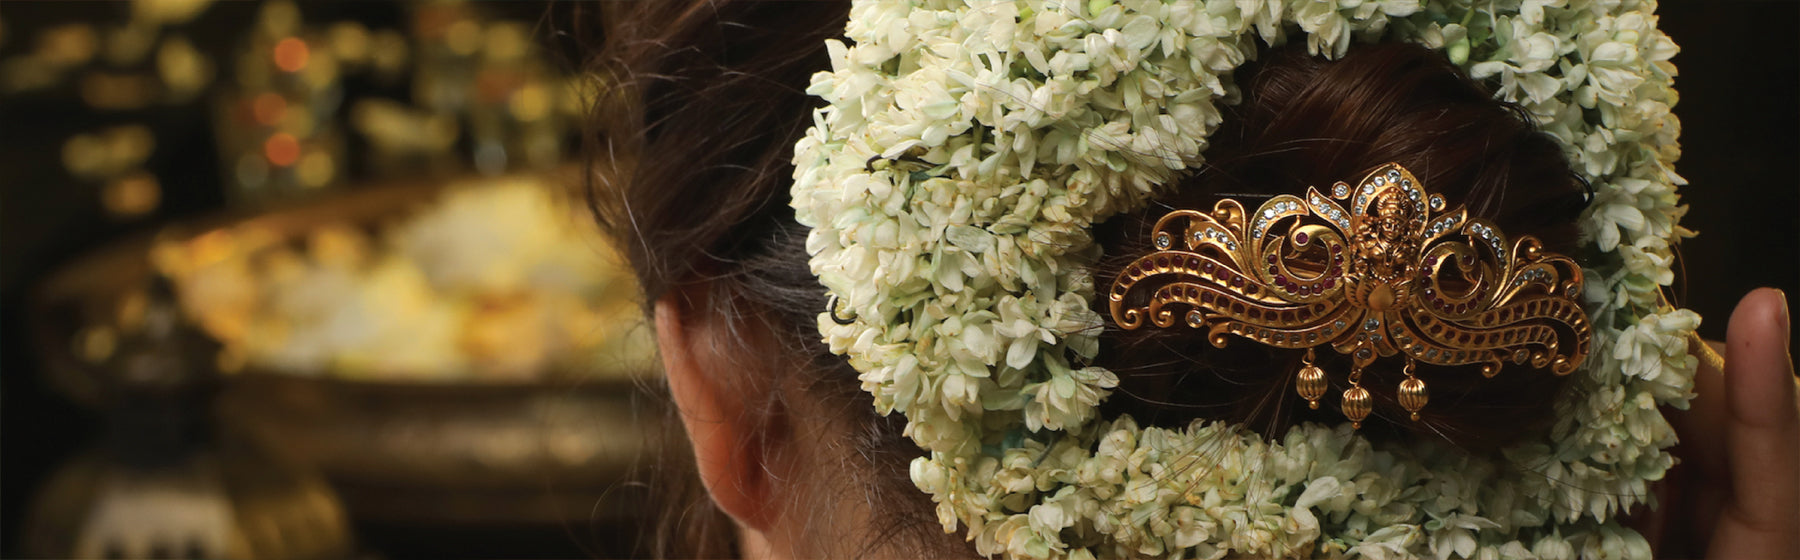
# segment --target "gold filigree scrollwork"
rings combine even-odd
[[[1591,327],[1577,300],[1582,290],[1581,270],[1570,258],[1547,251],[1530,235],[1510,240],[1497,228],[1430,191],[1402,166],[1391,163],[1378,167],[1356,185],[1338,182],[1326,193],[1310,187],[1304,196],[1279,195],[1250,212],[1232,198],[1219,201],[1210,213],[1179,209],[1160,218],[1151,233],[1155,250],[1125,267],[1108,293],[1111,316],[1120,327],[1201,328],[1212,345],[1223,348],[1233,336],[1276,347],[1309,350],[1295,387],[1315,408],[1326,387],[1323,375],[1312,363],[1311,349],[1327,345],[1352,359],[1342,410],[1357,426],[1372,411],[1369,395],[1360,385],[1362,369],[1379,359],[1399,355],[1406,361],[1398,400],[1414,420],[1429,398],[1425,383],[1414,374],[1416,362],[1447,366],[1480,365],[1483,375],[1493,376],[1508,360],[1565,375],[1577,369],[1590,350]]]

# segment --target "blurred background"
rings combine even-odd
[[[108,0],[0,3],[0,429],[0,556],[322,558],[639,557],[644,530],[658,513],[648,472],[679,477],[686,467],[666,461],[665,403],[655,396],[652,339],[631,300],[635,288],[584,212],[579,143],[582,116],[604,93],[605,78],[582,71],[587,45],[598,44],[598,2]],[[1707,318],[1702,333],[1719,340],[1736,298],[1757,285],[1800,290],[1800,5],[1786,1],[1665,1],[1661,25],[1684,48],[1679,58],[1688,226],[1701,234],[1682,246],[1684,274],[1675,291]]]
[[[580,119],[596,97],[598,77],[582,73],[577,26],[597,41],[597,8],[534,2],[117,1],[0,3],[0,169],[4,185],[4,353],[0,556],[186,558],[629,557],[657,509],[646,504],[646,467],[680,476],[682,467],[660,462],[662,401],[639,390],[653,384],[653,341],[633,301],[635,287],[586,214],[578,154]]]

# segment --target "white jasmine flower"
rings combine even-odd
[[[906,414],[907,434],[932,454],[913,465],[914,483],[933,496],[945,528],[966,527],[979,552],[1029,558],[1153,555],[1211,558],[1232,556],[1515,557],[1630,556],[1641,543],[1611,517],[1643,499],[1644,484],[1668,469],[1674,436],[1657,407],[1683,405],[1690,396],[1693,360],[1682,352],[1697,316],[1660,310],[1656,291],[1671,279],[1669,240],[1690,233],[1676,225],[1685,210],[1676,196],[1679,122],[1671,112],[1674,44],[1655,28],[1649,5],[1632,2],[1524,0],[1492,6],[1409,0],[1219,0],[1168,4],[1146,0],[976,2],[868,0],[855,4],[844,42],[827,45],[832,70],[815,76],[808,90],[828,103],[795,148],[795,218],[814,229],[806,241],[815,273],[855,322],[840,326],[821,313],[820,330],[832,350],[846,355],[880,411]],[[1235,95],[1229,74],[1254,53],[1255,41],[1283,44],[1291,25],[1314,52],[1339,57],[1356,41],[1409,40],[1440,50],[1479,79],[1494,79],[1498,97],[1526,108],[1598,192],[1581,225],[1586,240],[1617,257],[1584,270],[1596,330],[1590,362],[1570,383],[1551,433],[1506,451],[1511,463],[1543,466],[1523,475],[1429,447],[1377,449],[1346,427],[1299,426],[1270,443],[1231,427],[1198,423],[1180,431],[1140,427],[1125,417],[1097,423],[1094,410],[1118,381],[1111,371],[1079,364],[1100,355],[1094,281],[1085,272],[1097,256],[1088,227],[1119,212],[1141,208],[1160,184],[1201,163],[1206,139]],[[927,161],[927,170],[870,165],[876,155]],[[1516,535],[1547,530],[1527,551]],[[1064,532],[1090,540],[1064,544]]]

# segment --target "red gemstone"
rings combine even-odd
[[[1277,258],[1275,254],[1271,254],[1267,256],[1266,261],[1271,264],[1275,264],[1277,262]]]
[[[1325,289],[1332,289],[1335,285],[1335,278],[1326,278],[1322,284]]]
[[[1271,266],[1267,268],[1268,272],[1272,275],[1276,275],[1278,272],[1278,268],[1274,266]]]
[[[1209,274],[1214,273],[1215,267],[1213,263],[1209,261],[1203,265],[1203,271]]]
[[[1213,299],[1213,293],[1209,291],[1207,292],[1202,292],[1200,299],[1203,303],[1211,303]]]
[[[1233,275],[1231,278],[1231,284],[1235,287],[1240,287],[1240,288],[1244,286],[1244,279],[1241,277]]]
[[[1296,241],[1300,244],[1307,244],[1310,238],[1307,233],[1301,232],[1296,234]]]
[[[1436,265],[1438,261],[1438,256],[1434,255],[1426,259],[1425,264],[1428,267],[1432,267]]]

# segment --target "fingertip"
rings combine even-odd
[[[1747,336],[1759,338],[1764,337],[1772,338],[1779,337],[1778,341],[1785,350],[1790,329],[1787,299],[1784,291],[1774,288],[1765,287],[1754,290],[1745,296],[1734,310],[1729,322],[1728,331],[1728,340],[1743,338]]]
[[[1780,425],[1792,422],[1795,408],[1794,374],[1789,349],[1789,318],[1785,294],[1774,288],[1760,288],[1745,296],[1731,316],[1727,333],[1726,385],[1732,412],[1740,421],[1754,425]]]

